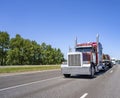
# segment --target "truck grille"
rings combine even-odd
[[[68,57],[68,66],[81,66],[81,55],[79,54],[69,54]]]

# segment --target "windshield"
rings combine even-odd
[[[91,52],[92,48],[93,47],[82,47],[80,48],[76,48],[76,51],[79,52]]]

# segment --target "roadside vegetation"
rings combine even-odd
[[[24,65],[26,66],[1,66],[0,69],[0,74],[5,73],[10,73],[23,72],[36,71],[50,70],[56,69],[60,69],[60,65],[40,65],[42,66],[36,65],[28,65],[30,66],[26,65],[28,66]]]
[[[10,38],[9,34],[6,32],[0,31],[0,65],[2,66],[9,65],[13,65],[11,66],[16,65],[52,65],[61,64],[64,60],[64,56],[60,49],[54,48],[50,45],[48,45],[44,42],[40,44],[39,45],[36,41],[32,41],[28,39],[25,39],[18,34],[15,34],[17,35],[13,38]],[[28,70],[32,70],[30,68],[26,68],[26,67],[23,69]],[[39,66],[41,67],[35,67],[35,69],[40,68],[40,69],[43,67]],[[21,67],[18,69],[22,69],[24,67]],[[6,70],[8,70],[11,68],[6,68]],[[4,70],[2,69],[0,68],[0,70]],[[15,66],[14,70],[16,68]],[[50,68],[52,68],[51,66]]]

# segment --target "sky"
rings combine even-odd
[[[15,37],[16,34],[20,34],[23,38],[33,40],[40,44],[44,42],[51,45],[55,48],[60,48],[63,53],[64,53],[65,59],[70,46],[72,49],[73,52],[74,50],[74,43],[76,36],[78,40],[78,43],[82,43],[87,42],[96,41],[96,36],[98,33],[100,37],[99,39],[103,46],[103,52],[110,55],[113,58],[120,59],[120,51],[119,53],[120,47],[120,0],[0,0],[0,31],[4,31],[8,32],[11,38]]]

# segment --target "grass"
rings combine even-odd
[[[0,67],[0,74],[3,73],[9,73],[22,72],[35,71],[49,70],[56,69],[60,69],[60,65],[38,65],[40,66],[36,65],[31,65],[33,66],[29,65],[31,66],[26,65],[28,66],[4,66]]]

